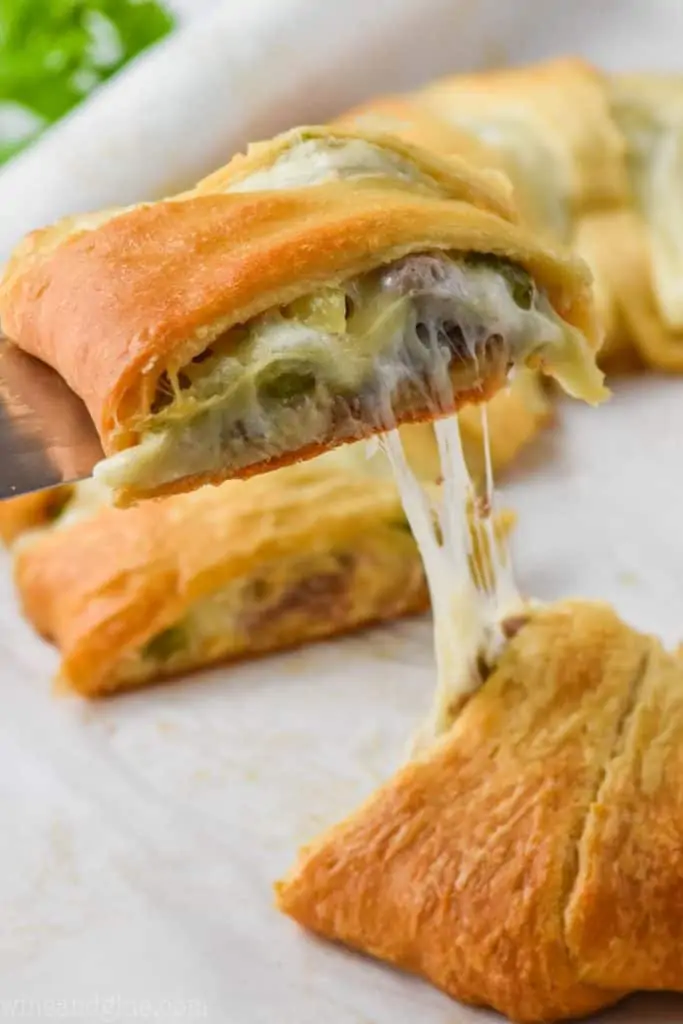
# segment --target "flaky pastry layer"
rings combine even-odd
[[[214,663],[286,647],[426,609],[428,598],[421,561],[391,480],[375,479],[324,458],[253,479],[141,504],[128,511],[102,507],[72,525],[32,534],[16,551],[15,578],[24,611],[39,633],[54,641],[62,654],[61,683],[85,696],[99,696]],[[508,512],[498,521],[501,532],[509,530],[513,517]],[[474,556],[484,557],[480,545]]]

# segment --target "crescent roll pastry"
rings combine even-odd
[[[458,157],[443,158],[393,136],[329,128],[300,129],[254,147],[190,191],[170,199],[46,229],[29,236],[12,259],[0,287],[0,313],[5,331],[19,346],[55,367],[87,404],[108,456],[96,473],[122,504],[141,496],[186,490],[231,476],[247,476],[404,423],[445,416],[466,402],[483,400],[503,385],[510,364],[535,364],[556,376],[569,392],[594,402],[606,395],[593,351],[598,346],[588,271],[580,261],[546,248],[516,222],[500,174],[475,169]]]
[[[647,227],[644,247],[651,266],[651,277],[654,305],[664,325],[672,334],[683,331],[683,194],[681,186],[683,175],[683,76],[638,75],[611,75],[610,82],[614,116],[626,140],[629,173],[636,207]]]
[[[477,168],[504,170],[497,151],[487,146],[474,135],[457,128],[455,124],[432,111],[426,104],[420,103],[418,96],[395,95],[377,98],[347,112],[336,120],[336,124],[341,127],[393,134],[405,140],[446,156],[457,154]]]
[[[624,143],[612,117],[607,89],[599,73],[579,59],[561,58],[532,66],[450,77],[428,86],[420,96],[434,112],[497,150],[513,183],[522,209],[537,228],[566,241],[570,239],[573,217],[584,211],[625,202],[629,192],[624,160]]]
[[[593,274],[596,307],[604,338],[600,351],[600,365],[613,373],[643,368],[637,349],[637,339],[633,333],[633,317],[625,315],[625,306],[634,302],[638,304],[650,286],[637,278],[630,286],[636,288],[637,295],[622,292],[622,280],[627,270],[623,254],[624,246],[631,253],[635,237],[642,237],[642,231],[632,210],[627,207],[593,212],[582,216],[576,226],[571,247],[589,264]],[[638,257],[638,265],[642,266],[642,258]]]
[[[449,732],[400,771],[352,815],[304,849],[294,870],[277,888],[279,908],[313,931],[424,977],[456,999],[493,1008],[517,1021],[544,1022],[586,1015],[637,989],[683,989],[681,950],[683,946],[683,665],[653,640],[626,627],[608,606],[583,602],[566,602],[535,611],[510,639],[487,681],[463,708]]]
[[[91,516],[101,507],[111,505],[112,499],[108,489],[93,479],[86,479],[76,484],[60,485],[0,502],[0,539],[9,547],[32,542],[42,531],[63,528]]]
[[[610,303],[614,320],[606,329],[605,349],[601,351],[601,364],[619,369],[645,365],[669,373],[683,373],[683,331],[672,330],[662,319],[653,286],[646,225],[635,210],[626,208],[601,215],[589,229],[592,253],[588,252],[588,234],[583,235],[581,253],[592,266],[596,283],[596,299],[599,315],[605,302]]]
[[[92,494],[79,502],[76,488],[75,507],[62,513],[72,520],[29,535],[15,550],[15,578],[24,611],[39,633],[55,642],[62,654],[60,684],[85,696],[94,697],[127,689],[216,662],[280,649],[426,609],[428,597],[421,560],[404,515],[395,486],[389,479],[370,479],[335,453],[269,474],[142,503],[128,510],[93,506]],[[486,538],[475,538],[475,568],[487,557]],[[496,520],[500,539],[513,523],[509,512]]]
[[[69,485],[63,485],[0,501],[0,538],[8,547],[25,532],[42,527],[59,517],[65,505],[70,500],[74,489]]]

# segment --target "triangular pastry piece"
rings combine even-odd
[[[469,402],[481,402],[504,386],[511,366],[540,368],[555,376],[569,393],[595,404],[608,396],[594,358],[599,342],[589,273],[583,262],[547,246],[518,222],[505,179],[456,156],[440,156],[390,134],[328,127],[303,127],[251,148],[188,192],[159,202],[77,218],[31,234],[17,249],[0,278],[0,315],[7,338],[53,367],[85,402],[108,456],[94,471],[120,504],[264,472],[404,424],[448,416]]]
[[[548,1021],[583,1015],[610,1004],[634,988],[683,988],[683,814],[682,781],[683,683],[681,664],[664,653],[657,642],[628,628],[607,605],[569,601],[534,612],[508,643],[491,675],[460,713],[451,729],[420,758],[408,764],[355,813],[304,850],[296,868],[278,887],[279,908],[313,931],[421,975],[458,1000],[492,1007],[518,1021]]]

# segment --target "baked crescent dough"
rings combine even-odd
[[[424,977],[453,997],[469,1003],[492,1007],[516,1021],[544,1022],[586,1015],[637,989],[683,989],[681,890],[683,875],[683,683],[681,661],[665,653],[657,641],[632,631],[605,605],[569,601],[536,611],[509,642],[489,679],[461,711],[450,731],[419,759],[405,766],[355,813],[304,849],[297,866],[277,890],[279,907],[308,929]]]
[[[421,559],[405,518],[395,485],[390,479],[375,479],[354,468],[353,460],[332,454],[262,476],[141,503],[132,509],[93,507],[92,495],[74,493],[75,507],[64,510],[70,522],[29,534],[15,547],[15,579],[24,612],[40,634],[54,641],[62,655],[60,685],[90,698],[120,691],[215,663],[288,647],[427,609],[428,595]],[[474,566],[486,557],[486,539],[474,534]],[[513,514],[503,512],[497,521],[499,538],[511,528]]]
[[[536,227],[568,242],[574,217],[587,210],[621,203],[627,200],[629,189],[624,161],[625,143],[612,117],[607,89],[601,74],[580,59],[562,58],[531,66],[450,77],[428,86],[421,95],[421,101],[427,103],[433,111],[497,150],[516,188],[520,204]]]
[[[651,74],[610,76],[610,90],[615,118],[626,140],[628,163],[635,205],[646,224],[645,247],[651,267],[650,276],[655,307],[665,327],[672,333],[683,331],[683,196],[681,185],[683,174],[683,77]]]
[[[589,265],[593,274],[596,307],[604,338],[600,351],[600,365],[610,372],[619,372],[639,369],[643,365],[638,357],[628,320],[624,315],[624,306],[632,297],[620,292],[619,275],[614,266],[621,260],[620,248],[623,243],[631,249],[632,239],[624,236],[623,231],[638,230],[638,225],[633,223],[633,214],[628,208],[597,211],[586,214],[578,219],[573,236],[572,247]],[[638,292],[642,291],[642,282],[636,281]]]
[[[417,93],[413,96],[400,95],[380,97],[348,111],[334,122],[337,126],[393,134],[409,142],[445,156],[457,155],[463,158],[472,166],[484,169],[504,169],[497,151],[481,142],[475,135],[462,130],[446,118],[441,117],[420,101]]]
[[[0,287],[0,313],[5,331],[18,345],[55,367],[87,404],[108,455],[98,474],[123,503],[137,497],[183,490],[237,475],[246,476],[406,422],[448,414],[468,400],[482,400],[502,385],[509,362],[540,364],[579,396],[596,402],[605,396],[593,350],[599,345],[587,268],[572,257],[547,249],[516,222],[500,175],[475,169],[459,158],[441,158],[390,135],[311,127],[254,147],[187,193],[165,201],[72,221],[31,235],[12,259]]]
[[[644,365],[668,373],[683,373],[683,331],[675,331],[663,321],[654,291],[647,227],[643,219],[635,210],[626,208],[601,215],[590,228],[590,242],[592,253],[587,252],[588,237],[584,232],[582,254],[592,266],[597,284],[596,293],[599,313],[607,303],[613,318],[611,325],[607,324],[605,349],[601,351],[601,360],[605,366],[628,369]]]

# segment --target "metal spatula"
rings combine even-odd
[[[27,355],[0,334],[0,500],[88,477],[93,467],[104,455],[92,421],[83,403],[54,371],[39,361]]]

